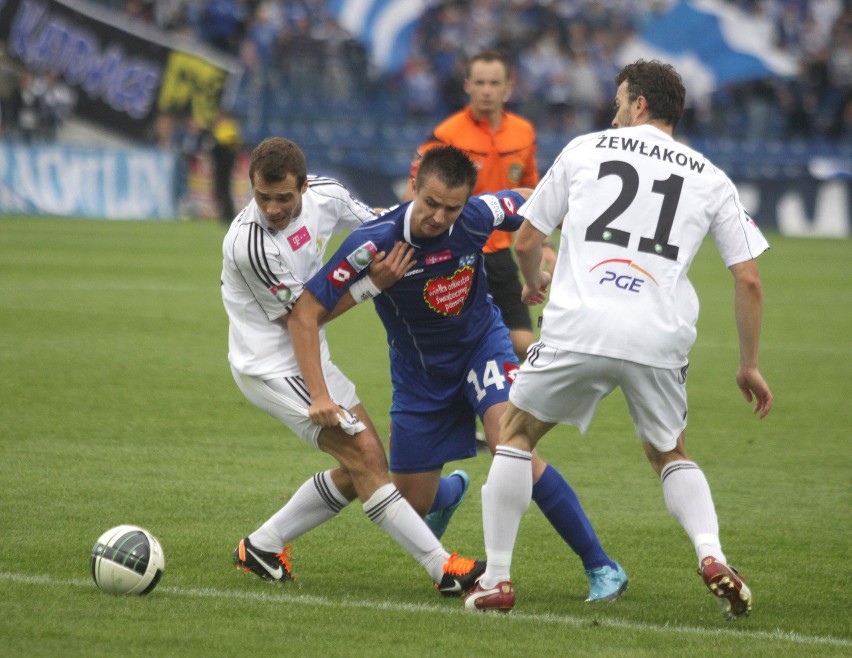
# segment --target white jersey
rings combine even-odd
[[[741,204],[735,186],[722,171],[697,152],[649,124],[577,137],[566,146],[519,212],[539,231],[549,235],[561,225],[562,237],[548,303],[544,310],[541,338],[545,344],[579,352],[627,360],[660,368],[682,367],[687,361],[687,354],[695,340],[699,303],[686,272],[709,230],[727,267],[756,257],[769,248],[767,242]]]
[[[223,302],[229,318],[229,360],[233,368],[240,373],[265,379],[300,374],[289,334],[277,321],[289,312],[304,289],[304,284],[320,269],[329,238],[333,233],[354,229],[375,218],[371,209],[357,200],[334,179],[308,176],[308,190],[302,196],[302,209],[299,216],[293,218],[287,228],[281,231],[270,230],[253,199],[233,221],[224,239],[221,287]],[[329,354],[324,331],[321,327],[320,334],[322,358],[327,361]]]

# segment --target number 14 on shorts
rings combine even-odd
[[[502,363],[502,367],[496,360],[490,360],[485,363],[481,377],[476,369],[471,369],[468,373],[467,380],[474,388],[476,395],[476,400],[479,402],[486,396],[488,387],[495,387],[497,391],[502,391],[513,382],[518,368],[517,364],[506,362]]]

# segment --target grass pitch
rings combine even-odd
[[[223,225],[208,223],[135,223],[0,217],[0,655],[9,656],[719,656],[852,656],[850,613],[850,372],[852,368],[852,242],[769,237],[774,249],[759,260],[766,294],[761,367],[777,398],[770,417],[758,422],[734,385],[737,355],[731,281],[711,243],[704,246],[691,271],[702,302],[699,338],[691,356],[689,450],[711,481],[728,558],[747,576],[756,600],[751,618],[725,623],[697,574],[691,545],[664,507],[659,482],[645,461],[619,393],[604,402],[587,436],[562,426],[544,440],[540,451],[574,484],[608,552],[624,566],[632,579],[626,596],[615,604],[584,605],[587,583],[578,559],[558,539],[534,504],[522,522],[513,573],[519,603],[508,617],[464,614],[460,600],[439,597],[421,568],[364,517],[358,504],[294,543],[296,586],[273,587],[233,569],[230,556],[237,541],[263,521],[312,473],[333,466],[329,458],[308,448],[241,397],[227,367],[227,323],[218,292]],[[148,597],[113,598],[98,591],[88,573],[88,552],[102,531],[121,523],[141,524],[161,539],[168,562],[162,584]],[[329,333],[334,359],[353,380],[380,431],[386,434],[390,388],[383,331],[368,304],[332,323]],[[491,460],[482,456],[449,466],[468,469],[474,484],[445,536],[445,546],[468,555],[483,555],[479,491]]]

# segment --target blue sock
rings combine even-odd
[[[455,476],[441,477],[436,495],[429,513],[444,509],[459,501],[463,491],[464,483],[461,477]]]
[[[591,524],[574,491],[555,468],[548,465],[539,480],[534,484],[532,497],[550,523],[582,561],[584,568],[589,569],[604,566],[615,566],[602,547]]]

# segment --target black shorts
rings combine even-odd
[[[513,257],[511,249],[503,249],[496,252],[484,255],[488,289],[500,311],[504,322],[510,330],[523,329],[532,331],[532,324],[529,309],[521,300],[522,287],[518,267]]]

